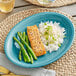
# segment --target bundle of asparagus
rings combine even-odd
[[[29,62],[33,63],[33,60],[37,60],[37,58],[35,54],[29,45],[29,42],[28,37],[25,33],[24,31],[23,34],[20,32],[18,32],[17,35],[19,36],[20,40],[20,41],[15,37],[12,38],[18,43],[20,47],[19,55],[19,59],[21,62],[22,58],[23,55],[23,58],[25,62]],[[26,48],[25,50],[24,46],[25,44]]]

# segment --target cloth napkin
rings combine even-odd
[[[9,61],[6,57],[5,54],[1,53],[0,54],[0,65],[6,68],[12,72],[19,75],[24,75],[37,76],[55,76],[56,74],[57,73],[53,70],[50,70],[42,68],[29,68],[31,69],[27,68],[24,68],[17,66]]]

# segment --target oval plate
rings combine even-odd
[[[49,64],[57,60],[61,57],[68,51],[71,46],[74,39],[74,28],[72,22],[66,17],[65,16],[58,13],[52,12],[42,12],[44,13],[39,13],[28,17],[24,19],[20,22],[14,26],[7,36],[5,42],[4,47],[5,53],[9,60],[15,64],[22,67],[29,68],[34,68],[44,66]],[[38,26],[42,20],[43,23],[44,22],[48,21],[52,21],[55,22],[55,21],[60,23],[60,26],[65,28],[66,32],[66,38],[65,38],[63,43],[61,47],[55,52],[49,53],[50,52],[46,52],[48,53],[42,56],[38,57],[38,59],[36,62],[35,60],[33,64],[29,63],[25,63],[24,61],[19,61],[18,58],[19,49],[16,48],[14,44],[13,36],[16,36],[17,32],[22,32],[27,30],[27,26],[37,25]]]

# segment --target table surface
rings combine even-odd
[[[13,10],[11,13],[5,14],[0,12],[0,23],[2,21],[7,17],[12,14],[22,10],[31,9],[40,7],[41,6],[37,6],[29,3],[24,0],[16,0],[14,9]],[[56,8],[48,8],[51,9],[56,9],[64,12],[69,14],[73,17],[76,18],[76,4],[72,4],[70,5]]]
[[[14,13],[18,12],[22,10],[31,9],[40,7],[39,8],[41,7],[39,6],[37,6],[29,3],[24,0],[16,0],[14,9],[13,10],[13,11],[7,14],[3,13],[0,12],[0,23],[2,21],[9,16]],[[76,19],[76,4],[72,4],[70,5],[56,8],[48,8],[51,9],[56,9],[64,12],[69,14]]]

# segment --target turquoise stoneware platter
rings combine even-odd
[[[4,46],[5,53],[8,59],[13,63],[19,66],[27,68],[35,68],[47,65],[54,62],[55,61],[62,57],[70,48],[73,42],[74,38],[74,28],[72,22],[65,16],[61,14],[53,12],[45,12],[41,13],[35,14],[24,19],[13,27],[7,36],[5,41]],[[64,27],[66,31],[66,38],[64,38],[64,41],[60,48],[55,52],[49,53],[48,51],[45,55],[38,57],[38,60],[34,61],[34,62],[33,64],[29,63],[25,63],[24,61],[20,61],[18,60],[19,48],[18,50],[14,44],[13,36],[15,36],[16,38],[17,32],[22,32],[27,31],[27,26],[30,26],[35,25],[39,26],[39,25],[41,21],[44,22],[48,21],[59,22],[61,27]]]

